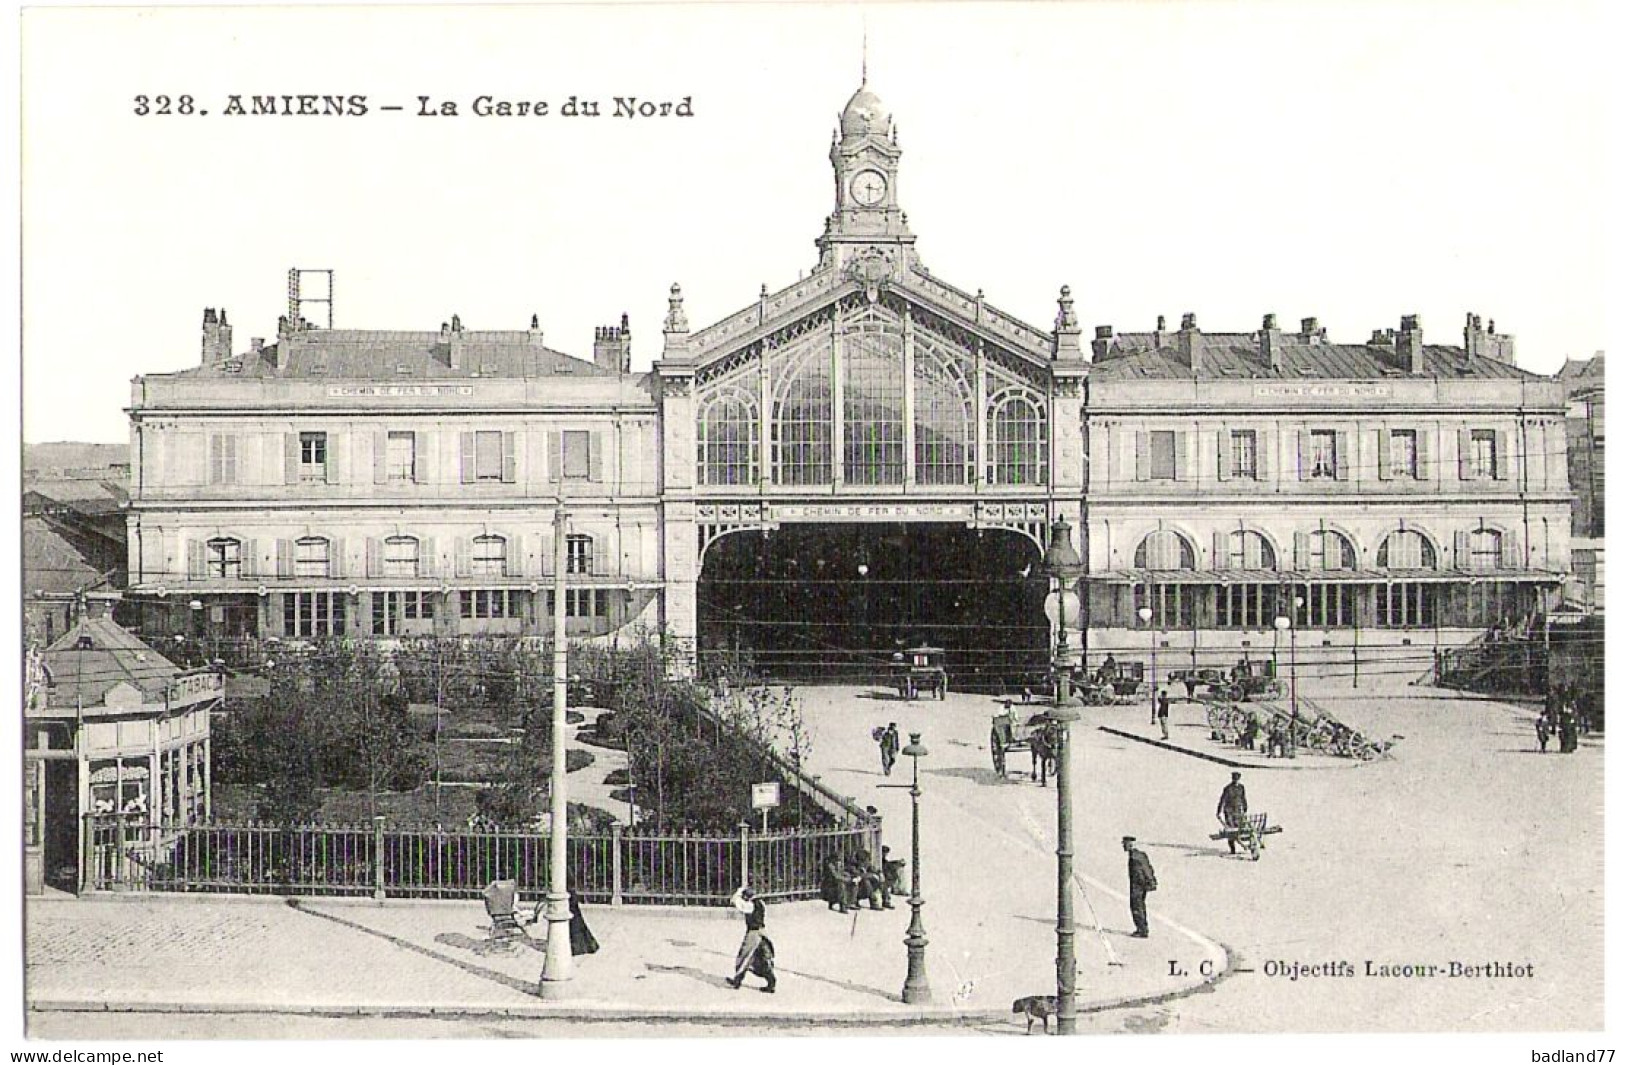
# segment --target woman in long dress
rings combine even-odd
[[[753,973],[766,980],[765,993],[776,992],[776,978],[774,968],[774,948],[771,940],[765,936],[765,906],[752,889],[742,886],[732,897],[731,905],[746,916],[746,932],[736,955],[734,975],[726,981],[732,988],[739,989],[746,973]]]

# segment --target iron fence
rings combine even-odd
[[[359,825],[203,822],[186,825],[152,825],[142,814],[87,814],[82,833],[82,883],[88,892],[183,892],[432,898],[478,897],[493,879],[516,879],[532,895],[548,888],[549,837],[543,833],[387,824],[383,818]],[[785,901],[818,896],[822,863],[830,855],[864,851],[879,863],[880,823],[866,820],[846,827],[755,832],[743,824],[735,834],[677,833],[615,827],[607,833],[573,834],[567,842],[569,888],[586,901],[611,904],[720,905],[744,882],[766,897]]]

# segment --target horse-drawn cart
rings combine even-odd
[[[1307,698],[1299,698],[1295,710],[1278,704],[1250,703],[1215,700],[1208,704],[1207,719],[1214,738],[1250,749],[1261,749],[1274,754],[1273,748],[1286,748],[1281,752],[1305,750],[1315,753],[1371,761],[1386,754],[1401,737],[1396,735],[1385,741],[1375,740],[1356,731]]]
[[[992,717],[989,745],[994,769],[1001,776],[1005,775],[1008,753],[1029,750],[1033,755],[1035,777],[1041,762],[1047,761],[1054,753],[1053,724],[1047,713],[1042,712],[1029,715],[1023,723],[1016,710],[1007,710]]]
[[[901,699],[912,702],[923,693],[929,694],[940,700],[944,700],[947,692],[947,673],[942,664],[944,652],[942,648],[927,646],[918,646],[893,656],[894,679]]]

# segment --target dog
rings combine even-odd
[[[1042,1021],[1044,1033],[1048,1034],[1048,1019],[1058,1011],[1058,998],[1053,995],[1035,995],[1016,999],[1012,1006],[1012,1014],[1020,1015],[1025,1013],[1027,1020],[1027,1034],[1031,1034],[1031,1027],[1034,1020]]]

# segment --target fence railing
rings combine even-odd
[[[86,891],[194,892],[432,898],[477,897],[493,879],[516,879],[526,893],[547,890],[549,837],[539,832],[458,830],[387,824],[382,817],[361,825],[290,825],[210,822],[153,826],[143,815],[91,814],[83,819],[81,883]],[[757,832],[744,824],[733,834],[665,833],[616,826],[607,833],[571,835],[567,844],[568,888],[588,902],[619,904],[722,905],[741,883],[748,883],[766,898],[789,900],[817,897],[823,861],[830,855],[866,852],[879,863],[880,823],[866,820],[845,827]]]

